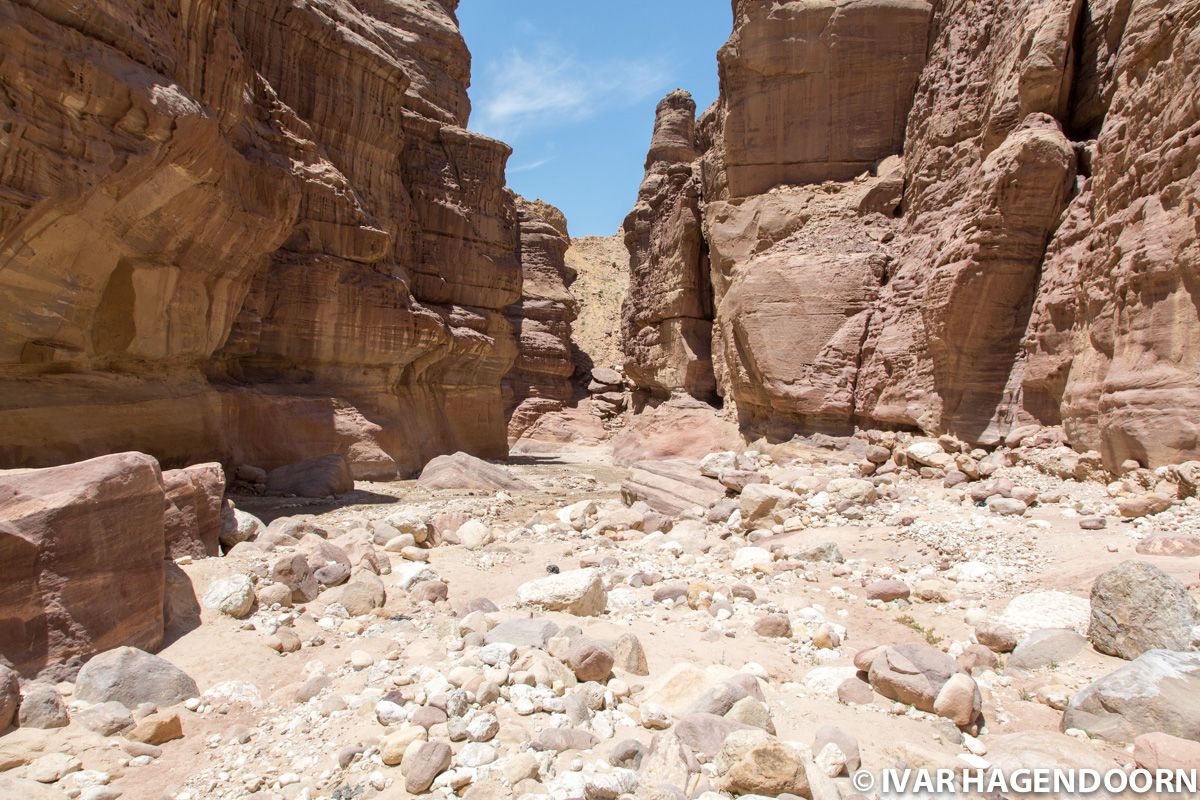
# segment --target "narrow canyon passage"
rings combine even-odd
[[[734,0],[728,4],[493,4],[478,0],[0,1],[0,798],[341,800],[427,796],[473,800],[731,800],[738,797],[879,798],[896,771],[1006,781],[1021,770],[1096,771],[1132,797],[1147,775],[1188,787],[1200,762],[1200,9],[1191,0]]]

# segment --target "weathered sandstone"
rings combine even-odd
[[[415,470],[432,455],[462,448],[490,458],[505,453],[505,414],[499,382],[517,353],[503,310],[521,295],[517,216],[503,183],[508,146],[467,131],[469,55],[457,28],[454,0],[308,3],[274,0],[80,4],[56,1],[5,3],[0,9],[5,118],[0,191],[0,464],[49,465],[121,449],[141,449],[170,466],[219,459],[272,468],[332,451],[347,456],[357,477],[386,477]]]

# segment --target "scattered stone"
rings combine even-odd
[[[893,579],[886,579],[872,582],[866,585],[864,589],[867,598],[884,602],[890,602],[895,600],[908,599],[910,595],[910,587],[904,582]]]
[[[935,713],[935,702],[942,688],[952,676],[962,673],[953,658],[931,646],[911,644],[885,647],[871,659],[869,671],[869,681],[874,690],[885,697],[913,706],[923,711]]]
[[[43,784],[55,783],[67,775],[82,770],[82,764],[78,758],[70,754],[57,752],[43,755],[35,759],[26,767],[25,774],[28,779]]]
[[[159,712],[141,719],[126,735],[128,739],[152,745],[158,745],[183,737],[183,732],[181,719],[177,713]]]
[[[519,647],[535,647],[541,649],[545,649],[549,640],[559,632],[558,626],[549,620],[541,619],[525,619],[520,618],[503,621],[486,634],[484,642],[488,644],[503,643]]]
[[[58,691],[53,686],[35,683],[26,686],[21,698],[19,712],[19,725],[23,728],[47,729],[65,727],[70,722],[67,709]]]
[[[583,636],[577,636],[573,641],[567,656],[566,662],[579,681],[606,681],[611,674],[614,663],[614,654],[608,647],[597,641]]]
[[[108,701],[93,705],[75,712],[72,718],[90,730],[102,736],[114,736],[133,728],[134,722],[131,712],[121,703],[114,701]]]
[[[801,755],[796,749],[761,730],[750,729],[734,731],[726,738],[714,761],[716,782],[721,790],[737,795],[758,795],[776,798],[785,793],[800,796],[809,796],[809,782]]]
[[[452,751],[450,745],[442,741],[421,741],[411,763],[404,766],[405,790],[410,794],[420,794],[426,792],[432,785],[435,779],[451,765]]]
[[[649,675],[649,669],[645,652],[639,639],[633,633],[626,633],[619,637],[613,647],[614,667],[628,673],[641,676]]]
[[[1017,631],[1002,623],[986,620],[975,626],[975,635],[978,643],[997,653],[1007,653],[1015,649],[1019,640]]]
[[[759,619],[754,626],[754,631],[761,636],[769,638],[786,638],[792,636],[792,629],[789,617],[785,614],[769,614]]]
[[[1152,535],[1139,541],[1135,549],[1138,554],[1157,556],[1186,557],[1195,557],[1200,556],[1200,537],[1192,536]]]
[[[253,583],[247,575],[236,574],[214,581],[207,589],[201,601],[204,608],[216,611],[236,619],[242,619],[249,615],[254,605],[256,597]]]

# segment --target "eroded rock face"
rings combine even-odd
[[[717,392],[736,407],[743,430],[771,435],[862,426],[909,428],[989,445],[1030,424],[1061,425],[1073,449],[1099,451],[1110,470],[1130,458],[1147,467],[1186,460],[1200,454],[1199,311],[1194,299],[1200,241],[1193,226],[1200,152],[1192,130],[1200,62],[1197,10],[1185,1],[1071,3],[1025,0],[1000,8],[988,0],[791,2],[742,0],[734,4],[734,32],[720,53],[721,97],[696,123],[691,163],[684,147],[651,148],[664,156],[648,172],[632,221],[630,292],[625,317],[650,321],[625,333],[625,349],[636,385],[659,390],[686,386],[677,376],[705,362],[695,355],[710,349]],[[713,309],[711,338],[664,335],[664,319],[707,318],[704,314],[659,313],[666,306],[653,287],[698,286],[696,252],[702,272],[707,252]],[[685,107],[671,95],[660,108],[657,128],[683,139]],[[701,242],[694,243],[694,207],[703,216]],[[682,191],[699,185],[698,200]]]
[[[511,443],[522,436],[543,414],[560,411],[573,397],[572,377],[575,370],[571,341],[572,323],[578,313],[578,306],[568,287],[575,277],[564,261],[570,242],[566,220],[561,211],[547,204],[518,197],[516,202],[520,221],[522,284],[521,299],[506,310],[507,318],[516,333],[518,349],[516,361],[504,380],[509,410],[508,437]]]
[[[83,458],[119,448],[138,448],[175,465],[219,458],[271,468],[333,451],[347,456],[357,477],[386,477],[413,470],[434,454],[460,448],[493,457],[505,453],[505,418],[500,382],[517,352],[503,309],[521,296],[517,214],[503,183],[507,146],[467,131],[469,56],[458,30],[453,0],[309,4],[292,0],[144,4],[117,0],[87,6],[56,1],[36,4],[7,3],[0,12],[7,127],[0,169],[5,191],[0,196],[0,363],[6,368],[0,403],[0,463],[38,465]]]
[[[158,462],[141,453],[121,453],[61,467],[0,473],[0,649],[23,675],[31,676],[50,665],[74,661],[123,644],[154,651],[163,639],[164,569],[164,496]]]
[[[848,180],[872,168],[875,162],[900,150],[911,99],[924,60],[930,4],[922,0],[823,0],[819,2],[787,3],[774,0],[740,0],[734,4],[734,33],[718,54],[723,102],[725,167],[730,196],[754,196],[782,183],[811,183],[826,180]]]
[[[678,391],[703,398],[714,392],[711,356],[712,297],[701,229],[700,193],[695,142],[695,104],[688,92],[674,91],[659,103],[644,179],[639,189],[637,204],[624,221],[625,244],[630,256],[630,283],[622,310],[622,335],[626,375],[640,388],[662,397]]]

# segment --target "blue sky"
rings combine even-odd
[[[658,99],[677,87],[691,91],[701,111],[717,97],[716,51],[728,37],[731,25],[730,0],[462,0],[457,16],[473,57],[471,128],[509,143],[515,150],[508,163],[508,185],[526,197],[544,199],[565,211],[572,236],[605,235],[614,233],[635,201]]]

